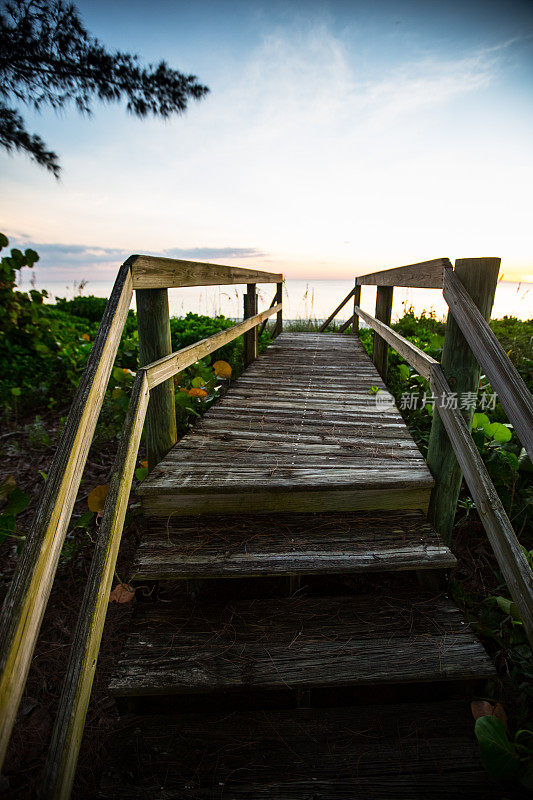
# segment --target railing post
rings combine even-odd
[[[375,317],[387,325],[390,325],[392,311],[393,295],[394,286],[377,286]],[[386,382],[388,366],[388,344],[374,331],[373,346],[373,361],[384,382]]]
[[[244,333],[244,366],[247,367],[257,358],[257,345],[258,341],[257,332],[257,326]],[[247,284],[247,291],[244,297],[244,320],[258,313],[258,304],[256,288],[256,283]]]
[[[276,337],[282,333],[283,325],[283,315],[281,309],[276,316],[276,321],[274,329],[274,337]],[[283,282],[277,283],[275,303],[277,304],[282,303],[282,298]]]
[[[356,307],[360,306],[361,290],[361,286],[357,283],[357,279],[355,279],[354,300],[354,313],[352,325],[352,333],[358,335],[359,331],[359,317],[355,310]]]
[[[140,365],[144,366],[172,353],[168,297],[168,289],[142,289],[136,291],[137,316],[138,320]],[[150,472],[177,441],[174,389],[174,379],[170,379],[151,390],[145,425],[148,466]]]
[[[428,511],[428,519],[444,540],[449,541],[453,528],[462,475],[456,456],[438,412],[435,407],[429,440],[428,465],[435,480]],[[441,363],[445,376],[452,391],[457,394],[458,406],[470,431],[474,409],[472,402],[466,403],[467,393],[471,393],[470,398],[477,393],[480,373],[480,367],[451,313],[448,313]],[[478,258],[474,259],[458,259],[455,263],[455,272],[486,321],[490,319],[500,264],[500,258]]]

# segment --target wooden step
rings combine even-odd
[[[492,800],[502,795],[486,776],[479,759],[468,702],[449,700],[445,702],[327,709],[279,710],[202,715],[162,716],[135,718],[114,734],[108,745],[109,759],[98,796],[102,800],[294,800],[426,800]]]
[[[246,516],[242,517],[208,516],[172,519],[151,518],[144,521],[145,531],[132,568],[132,580],[167,580],[189,578],[244,577],[263,575],[286,575],[441,569],[455,567],[456,560],[448,547],[442,544],[422,513],[410,510],[402,512],[351,512],[323,514],[287,514]]]
[[[462,615],[446,596],[435,597],[419,591],[413,599],[410,593],[397,591],[394,596],[307,597],[296,595],[285,599],[252,600],[188,607],[183,603],[140,607],[111,681],[110,690],[116,696],[162,694],[245,688],[259,689],[455,680],[490,677],[495,673],[487,654],[471,632]]]
[[[357,337],[283,333],[167,455],[138,488],[146,516],[360,510],[427,509],[433,479],[425,462],[375,368]]]

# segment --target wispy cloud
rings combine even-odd
[[[11,236],[9,246],[24,249],[31,246],[41,256],[35,267],[44,269],[50,279],[58,279],[74,277],[91,278],[91,271],[95,270],[97,275],[92,274],[92,278],[103,279],[112,278],[117,266],[133,253],[120,248],[106,247],[96,247],[84,244],[77,244],[33,242],[26,236]],[[158,251],[148,251],[152,255],[180,259],[203,260],[246,260],[266,257],[265,253],[255,248],[223,246],[224,247],[168,248]]]

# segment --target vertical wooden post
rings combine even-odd
[[[244,334],[244,366],[247,367],[257,358],[257,345],[258,343],[257,328],[256,326]],[[244,297],[244,318],[246,319],[257,314],[258,309],[258,305],[256,288],[256,284],[247,284],[247,291]]]
[[[274,329],[274,337],[276,337],[282,332],[283,326],[283,316],[282,311],[279,311],[276,316],[276,321]],[[275,300],[276,304],[282,303],[282,297],[283,283],[281,282],[276,284],[277,287],[276,292],[276,296]]]
[[[136,291],[137,316],[138,320],[140,365],[143,366],[172,353],[168,297],[168,289],[142,289]],[[148,466],[150,472],[177,441],[174,389],[173,379],[169,379],[151,390],[145,425]]]
[[[354,314],[352,326],[352,333],[358,335],[359,331],[359,316],[356,314],[355,309],[356,306],[360,306],[361,290],[361,286],[357,283],[357,279],[355,280],[354,303]]]
[[[377,286],[375,317],[387,325],[390,325],[392,311],[393,295],[394,286]],[[373,361],[384,382],[386,381],[388,368],[388,344],[374,331],[373,346]]]
[[[428,511],[428,519],[444,540],[448,542],[452,534],[462,475],[455,454],[438,412],[435,407],[429,441],[428,464],[435,480]],[[467,403],[467,393],[477,393],[480,373],[480,369],[470,348],[453,317],[449,311],[447,321],[441,363],[446,378],[452,391],[457,394],[458,406],[470,430],[474,410],[471,403]],[[474,259],[458,259],[455,263],[455,271],[476,305],[486,320],[490,319],[500,264],[500,258],[478,258]],[[469,407],[461,408],[461,401]]]

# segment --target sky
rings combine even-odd
[[[151,0],[80,0],[76,3],[87,29],[109,48],[137,52],[146,63],[164,61],[209,85],[210,95],[169,121],[137,120],[118,105],[95,105],[93,117],[82,117],[72,108],[64,112],[24,113],[28,126],[60,155],[63,170],[60,182],[22,155],[1,155],[0,227],[15,245],[32,246],[41,253],[37,282],[112,279],[120,262],[131,253],[151,253],[281,271],[290,279],[340,279],[375,270],[440,257],[501,256],[504,280],[533,280],[532,224],[533,214],[533,1],[438,2],[273,0]]]

